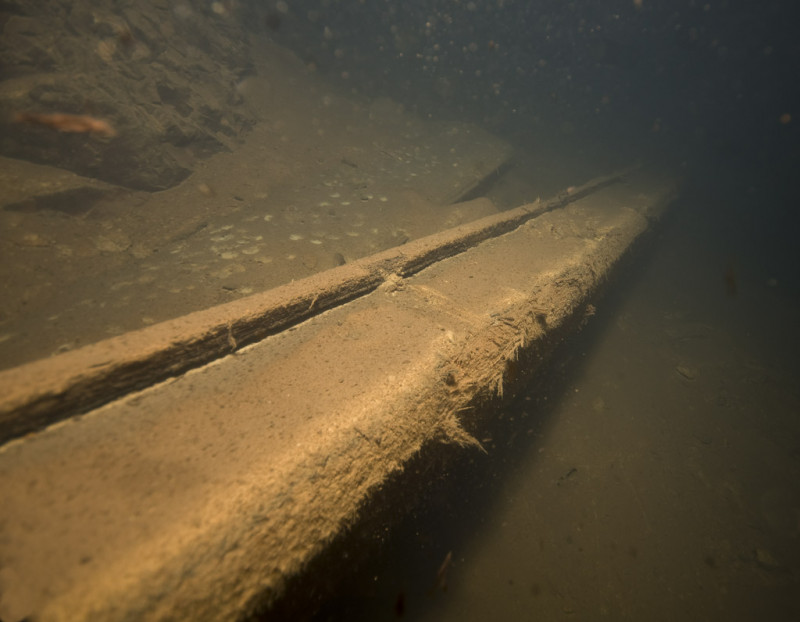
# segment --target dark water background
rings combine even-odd
[[[534,2],[503,0],[470,2],[413,0],[408,2],[298,2],[254,9],[252,24],[262,24],[267,35],[290,47],[325,76],[370,97],[390,96],[421,116],[477,122],[518,146],[548,156],[579,177],[583,168],[596,173],[599,165],[625,164],[637,159],[667,163],[692,178],[694,197],[718,224],[717,239],[726,238],[744,264],[770,262],[770,271],[781,270],[781,283],[797,286],[793,237],[798,225],[796,168],[800,157],[798,121],[800,46],[795,34],[799,8],[789,1],[756,2],[729,0],[720,2],[631,0],[608,2],[546,0]]]
[[[422,505],[378,547],[373,559],[347,579],[335,599],[319,595],[319,619],[791,620],[800,618],[800,402],[798,391],[798,183],[800,107],[798,9],[792,2],[710,1],[410,1],[401,2],[302,2],[252,7],[253,21],[328,77],[363,95],[392,97],[421,116],[476,122],[582,180],[600,169],[640,159],[675,170],[687,178],[685,192],[661,227],[612,285],[590,326],[559,352],[548,372],[501,415],[488,455],[469,459],[435,483]]]

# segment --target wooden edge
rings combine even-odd
[[[61,420],[87,412],[124,395],[182,374],[284,330],[322,312],[373,291],[392,275],[406,277],[448,257],[454,256],[488,239],[508,232],[540,214],[564,206],[621,180],[639,166],[634,166],[609,176],[599,177],[544,202],[540,201],[471,222],[270,290],[153,325],[52,357],[35,361],[0,373],[0,443],[28,434]]]

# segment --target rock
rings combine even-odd
[[[684,365],[679,365],[675,367],[675,371],[681,376],[686,379],[691,381],[696,379],[698,375],[697,371],[691,368]]]
[[[782,568],[782,564],[768,551],[763,548],[759,547],[755,549],[754,553],[756,561],[760,566],[767,570],[778,570]]]
[[[5,79],[0,84],[0,155],[51,165],[128,188],[151,191],[167,189],[188,177],[195,162],[227,149],[257,121],[236,96],[236,86],[251,65],[244,26],[234,15],[222,19],[198,2],[183,5],[184,10],[163,9],[153,0],[138,3],[136,9],[121,11],[114,0],[66,3],[55,0],[17,5],[9,3],[0,45]],[[87,115],[110,123],[117,135],[106,139],[87,133],[71,133],[15,120],[18,113]]]
[[[96,249],[102,252],[120,253],[125,251],[132,246],[129,238],[121,232],[117,231],[111,231],[104,235],[98,236],[95,240],[95,245]]]

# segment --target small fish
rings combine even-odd
[[[118,134],[107,121],[89,116],[60,113],[47,114],[24,112],[16,114],[15,122],[52,128],[62,132],[73,133],[87,133],[106,138],[112,138]]]
[[[437,572],[436,581],[433,588],[434,590],[439,589],[445,593],[447,590],[447,578],[448,572],[452,564],[452,551],[447,553],[447,554]]]

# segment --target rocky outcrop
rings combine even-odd
[[[227,10],[224,3],[154,0],[130,3],[113,0],[43,0],[34,3],[23,0],[6,0],[0,4],[0,124],[0,154],[64,168],[80,174],[135,189],[152,190],[166,189],[187,177],[195,161],[232,147],[256,119],[244,108],[237,87],[244,76],[252,72],[246,34],[236,14]],[[30,116],[57,113],[84,115],[110,123],[115,135],[66,131],[30,121]]]

